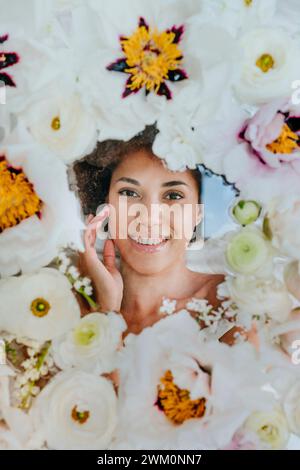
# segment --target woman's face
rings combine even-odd
[[[176,172],[171,171],[165,167],[162,160],[154,156],[145,150],[141,150],[125,156],[113,173],[108,196],[108,202],[112,209],[109,224],[109,230],[122,258],[131,268],[140,273],[149,274],[162,271],[176,263],[184,256],[186,246],[192,237],[194,227],[200,221],[199,198],[199,190],[197,182],[190,171]]]

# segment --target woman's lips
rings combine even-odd
[[[167,239],[162,240],[160,243],[154,244],[143,244],[136,241],[129,236],[129,239],[131,243],[136,250],[140,252],[147,253],[155,253],[161,251],[165,246],[169,240]]]

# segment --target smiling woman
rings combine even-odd
[[[216,304],[216,285],[223,280],[223,275],[209,275],[188,270],[185,256],[187,247],[195,237],[195,229],[201,220],[200,201],[201,173],[197,170],[171,171],[162,159],[153,154],[152,145],[157,132],[154,126],[149,127],[128,142],[108,141],[99,144],[93,153],[74,165],[79,194],[88,223],[85,235],[85,251],[81,258],[81,269],[92,279],[100,308],[104,311],[112,310],[122,313],[128,326],[128,332],[138,333],[163,317],[160,308],[164,297],[176,300],[178,306],[184,306],[189,299],[198,295]],[[102,262],[96,251],[97,225],[109,215],[108,228],[109,236],[105,242]],[[98,207],[103,203],[107,204],[103,211],[94,216]],[[120,257],[120,265],[117,269],[115,258],[117,252]]]

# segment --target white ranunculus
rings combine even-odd
[[[274,278],[266,279],[262,279],[245,276],[237,276],[235,277],[228,277],[226,281],[227,287],[229,291],[230,297],[238,306],[241,317],[246,316],[260,316],[264,317],[266,315],[276,322],[284,322],[288,317],[293,305],[285,286],[278,280]]]
[[[300,259],[300,242],[298,232],[299,234],[300,220],[300,200],[292,201],[287,205],[280,206],[278,201],[270,201],[269,207],[267,209],[270,229],[272,234],[272,244],[285,255],[297,260]]]
[[[253,432],[260,440],[262,447],[268,449],[283,449],[286,447],[289,437],[289,432],[286,417],[282,410],[278,406],[271,411],[255,412],[246,420],[244,427],[247,431]]]
[[[78,323],[80,316],[80,309],[72,290],[72,286],[65,276],[55,269],[49,268],[43,268],[39,271],[32,274],[27,274],[17,277],[11,277],[0,281],[0,296],[1,300],[0,329],[7,331],[19,337],[27,337],[34,340],[43,341],[50,340],[61,335],[71,329]]]
[[[72,367],[78,367],[83,370],[99,374],[111,372],[115,368],[116,352],[121,342],[122,333],[126,330],[127,326],[122,316],[113,312],[107,314],[101,313],[92,313],[84,316],[74,328],[63,336],[55,339],[52,344],[52,351],[55,363],[62,369],[66,369]]]
[[[70,370],[57,374],[41,392],[34,403],[30,412],[36,429],[47,444],[50,449],[67,450],[79,450],[92,449],[96,450],[108,448],[113,436],[117,422],[117,398],[112,383],[104,378],[78,370]]]
[[[253,104],[262,104],[277,98],[288,96],[291,92],[291,85],[298,75],[298,71],[300,66],[299,49],[297,42],[288,33],[281,29],[265,28],[259,28],[248,31],[241,39],[240,42],[243,53],[243,57],[241,67],[241,76],[239,81],[236,86],[236,91],[240,100]]]
[[[226,259],[230,270],[236,273],[246,275],[250,275],[254,274],[263,276],[271,274],[272,270],[272,259],[273,251],[271,245],[261,230],[254,226],[247,226],[236,232],[232,232],[226,250]]]
[[[49,263],[57,255],[59,248],[68,245],[78,249],[83,249],[81,237],[81,231],[84,227],[81,217],[79,204],[74,193],[69,190],[66,167],[58,158],[47,152],[44,148],[33,142],[30,136],[23,127],[19,126],[6,142],[1,143],[0,154],[2,158],[0,176],[0,275],[5,276],[15,274],[20,271],[25,272],[33,271]]]
[[[183,310],[173,315],[166,317],[150,327],[146,328],[138,335],[129,334],[125,340],[125,347],[119,354],[119,370],[120,374],[119,389],[120,418],[115,445],[125,440],[128,445],[140,449],[217,449],[227,445],[236,431],[253,411],[266,405],[269,395],[260,389],[264,379],[260,372],[259,365],[255,360],[254,350],[250,344],[243,343],[232,347],[212,340],[205,342],[201,337],[199,327],[187,311]],[[178,406],[176,399],[176,391],[185,390],[188,394],[185,401]],[[199,400],[191,407],[199,413],[193,415],[189,406],[190,400]]]
[[[71,163],[75,160],[91,152],[96,144],[97,136],[95,118],[89,110],[83,104],[78,94],[60,89],[60,93],[53,93],[49,90],[46,96],[41,97],[33,103],[23,112],[21,116],[32,135],[36,141],[45,146],[67,163]]]
[[[290,388],[285,397],[283,402],[283,406],[289,426],[291,431],[300,436],[300,380],[298,379]]]

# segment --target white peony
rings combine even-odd
[[[296,260],[300,259],[300,242],[298,234],[300,225],[300,200],[290,200],[289,205],[280,205],[280,200],[276,200],[272,200],[267,208],[269,225],[272,236],[272,244],[283,254],[291,257]]]
[[[43,268],[38,272],[31,274],[26,274],[19,277],[11,277],[0,281],[0,296],[1,300],[0,325],[0,329],[4,330],[19,337],[27,337],[41,342],[52,339],[63,334],[72,328],[78,323],[80,316],[80,309],[72,290],[71,284],[64,275],[57,270],[50,268]]]
[[[69,190],[66,169],[65,165],[42,147],[35,145],[26,131],[19,126],[6,142],[2,142],[0,150],[0,275],[8,275],[35,270],[49,263],[57,254],[60,247],[69,245],[82,250],[81,230],[84,226],[81,218],[79,204],[74,194]]]
[[[245,33],[240,40],[240,44],[243,52],[243,56],[241,66],[241,76],[239,81],[236,86],[236,91],[240,100],[251,104],[262,104],[277,98],[288,96],[291,92],[291,86],[293,81],[297,79],[300,65],[299,44],[288,33],[281,29],[265,28],[257,28]]]
[[[214,341],[204,342],[201,338],[199,327],[193,318],[184,310],[159,321],[151,327],[146,328],[138,335],[129,334],[125,340],[125,348],[121,351],[119,364],[120,378],[119,392],[120,418],[115,445],[126,440],[127,445],[140,449],[216,449],[227,445],[234,434],[251,412],[266,404],[265,399],[270,399],[260,388],[264,380],[255,361],[253,348],[245,343],[233,347]]]
[[[78,367],[83,370],[98,374],[111,372],[115,368],[116,352],[121,342],[122,333],[126,330],[127,326],[122,316],[113,312],[107,314],[101,313],[92,313],[84,316],[74,328],[63,336],[53,340],[52,347],[52,352],[55,363],[62,369],[66,369],[72,367]]]
[[[54,378],[41,392],[32,406],[30,413],[36,429],[41,437],[46,441],[48,448],[62,450],[79,450],[92,449],[96,450],[108,448],[113,436],[117,421],[117,398],[112,384],[105,378],[77,370],[72,370],[58,373]]]
[[[235,45],[233,39],[223,28],[205,23],[206,19],[199,14],[201,9],[197,3],[190,1],[184,4],[179,0],[149,2],[134,0],[130,3],[130,12],[125,2],[114,0],[103,5],[94,0],[89,0],[94,13],[93,24],[98,21],[99,40],[98,73],[94,80],[100,84],[96,93],[96,105],[99,111],[100,141],[112,138],[127,140],[144,129],[145,125],[152,124],[167,110],[172,109],[171,113],[178,117],[182,112],[182,96],[188,90],[193,89],[193,96],[188,103],[201,112],[213,103],[217,103],[224,87],[232,74],[231,64],[234,59]],[[208,95],[207,84],[212,85]],[[119,43],[125,38],[126,46]],[[198,46],[205,43],[205,49]],[[191,110],[188,119],[192,117]]]
[[[247,276],[241,276],[231,277],[227,276],[226,285],[231,299],[238,305],[240,318],[247,317],[260,316],[265,317],[266,315],[274,321],[279,322],[285,321],[288,317],[293,305],[286,288],[280,281],[274,278],[264,279],[255,278]]]

